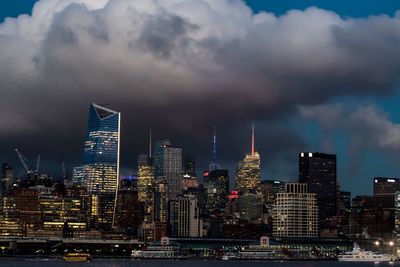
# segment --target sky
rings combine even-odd
[[[89,102],[109,103],[109,107],[122,112],[122,169],[124,174],[135,172],[137,154],[147,152],[148,129],[152,128],[154,138],[170,138],[173,144],[183,147],[184,155],[197,157],[198,172],[208,167],[212,150],[212,128],[217,126],[218,160],[234,176],[235,164],[250,150],[251,124],[256,124],[256,147],[262,157],[262,178],[297,181],[297,153],[303,151],[317,151],[338,154],[338,178],[343,190],[351,190],[354,195],[371,193],[373,176],[400,177],[400,120],[398,116],[400,52],[400,5],[397,1],[353,1],[249,0],[245,3],[238,0],[161,0],[157,1],[143,0],[130,1],[112,0],[39,0],[32,13],[33,0],[13,0],[0,3],[0,107],[0,160],[12,163],[19,173],[23,171],[13,150],[17,148],[33,161],[37,154],[42,154],[42,169],[60,176],[62,158],[70,169],[81,162]]]

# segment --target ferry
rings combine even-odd
[[[395,256],[394,256],[390,254],[382,254],[370,251],[366,251],[360,248],[357,243],[354,243],[354,246],[352,251],[346,252],[338,255],[338,261],[357,262],[392,262],[396,260]]]
[[[69,262],[87,262],[91,260],[92,258],[90,254],[84,253],[67,253],[63,258],[64,261]]]

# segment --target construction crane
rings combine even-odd
[[[32,167],[30,169],[28,166],[28,159],[17,149],[15,149],[15,153],[16,152],[19,159],[27,173],[28,174],[36,173],[36,175],[39,171],[40,164],[41,158],[41,156],[39,155],[36,162],[36,167],[35,165],[34,171]]]

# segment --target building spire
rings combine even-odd
[[[216,128],[214,125],[213,140],[213,163],[216,164]]]
[[[252,125],[252,141],[251,154],[253,158],[255,154],[255,135],[254,122]]]
[[[152,157],[152,130],[150,127],[149,138],[149,159],[153,158]]]

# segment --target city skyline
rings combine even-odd
[[[4,95],[0,111],[0,161],[9,162],[21,176],[24,172],[14,151],[16,147],[29,159],[42,155],[41,170],[62,176],[61,161],[70,170],[80,164],[86,121],[83,117],[89,103],[110,103],[110,107],[124,114],[121,130],[121,174],[128,175],[135,171],[137,156],[147,151],[148,128],[153,128],[154,140],[169,139],[197,160],[198,170],[205,169],[212,160],[211,155],[213,126],[218,130],[218,163],[233,176],[237,161],[249,152],[249,125],[255,121],[257,128],[257,149],[261,156],[261,179],[297,180],[297,154],[306,151],[337,154],[338,176],[341,187],[356,194],[371,194],[370,177],[398,177],[400,172],[397,156],[400,152],[399,94],[398,69],[399,64],[397,37],[400,3],[392,1],[353,1],[349,3],[316,1],[220,1],[200,0],[190,4],[183,1],[152,1],[146,6],[143,1],[121,3],[111,0],[90,1],[86,0],[50,1],[14,1],[0,4],[0,60],[4,63],[0,69],[0,87]],[[137,15],[143,21],[131,24]]]

